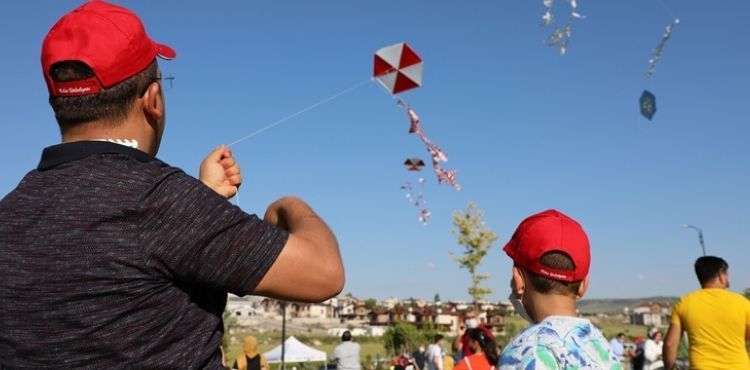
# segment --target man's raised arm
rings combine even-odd
[[[265,221],[289,232],[289,239],[274,263],[255,289],[254,294],[286,300],[304,302],[318,302],[323,301],[340,293],[344,286],[345,276],[337,242],[332,232],[320,217],[303,201],[294,197],[284,197],[271,204],[265,214]]]

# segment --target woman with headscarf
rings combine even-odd
[[[644,345],[644,370],[657,370],[663,368],[662,351],[662,333],[656,328],[649,330],[648,337]]]
[[[263,354],[259,353],[257,349],[257,339],[253,336],[247,336],[244,338],[243,351],[237,358],[232,368],[238,370],[270,370],[266,359]]]
[[[469,344],[472,354],[463,358],[455,365],[454,370],[494,370],[499,358],[497,351],[497,344],[488,329],[482,328],[477,328],[469,330]]]

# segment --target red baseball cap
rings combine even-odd
[[[103,88],[109,88],[131,77],[147,68],[157,56],[166,59],[173,59],[176,55],[175,51],[169,46],[157,43],[148,37],[142,23],[136,14],[126,8],[98,0],[93,0],[63,16],[49,31],[43,42],[41,60],[44,74],[50,94],[54,96],[75,96],[96,94]],[[80,61],[90,67],[95,72],[95,77],[77,81],[55,82],[50,75],[52,65],[62,61]]]
[[[590,247],[588,238],[580,224],[573,219],[554,209],[550,209],[530,216],[521,222],[510,240],[503,249],[515,264],[541,276],[555,280],[567,282],[574,282],[582,280],[588,275],[590,264]],[[543,255],[555,251],[566,253],[573,261],[575,270],[563,270],[555,269],[542,265],[540,261]]]

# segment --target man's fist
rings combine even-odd
[[[213,150],[201,163],[199,178],[204,184],[219,194],[228,199],[236,195],[238,189],[242,182],[242,177],[239,166],[232,155],[231,151],[227,146],[223,145]]]

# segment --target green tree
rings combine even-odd
[[[440,303],[441,301],[439,293],[436,293],[434,297],[434,303]]]
[[[374,308],[377,304],[377,300],[373,298],[369,298],[364,301],[364,306],[365,308],[370,310]]]
[[[410,352],[414,349],[418,347],[420,343],[424,340],[424,336],[420,332],[415,325],[405,322],[399,322],[385,330],[383,337],[383,342],[386,352],[391,355],[396,355],[406,351]]]
[[[493,243],[497,240],[497,235],[488,228],[482,218],[484,215],[484,211],[480,209],[472,202],[469,202],[466,212],[457,211],[453,213],[453,221],[454,227],[451,232],[457,237],[458,244],[464,246],[464,252],[462,256],[452,256],[454,260],[458,263],[460,268],[468,270],[471,276],[472,282],[468,290],[469,294],[472,298],[475,305],[485,296],[493,292],[490,288],[481,286],[481,283],[489,278],[489,274],[480,274],[477,270],[483,259],[491,248]]]
[[[236,324],[236,319],[232,313],[226,307],[222,315],[222,319],[224,327],[224,334],[222,338],[222,347],[225,353],[227,353],[229,349],[229,343],[230,345],[229,339],[231,335],[230,332]]]
[[[437,328],[434,324],[430,323],[425,323],[419,330],[421,336],[418,340],[418,344],[415,348],[422,344],[426,344],[433,343],[436,335],[439,333]],[[446,340],[449,344],[451,342]]]
[[[743,292],[744,296],[748,299],[750,299],[750,288],[745,288]]]

